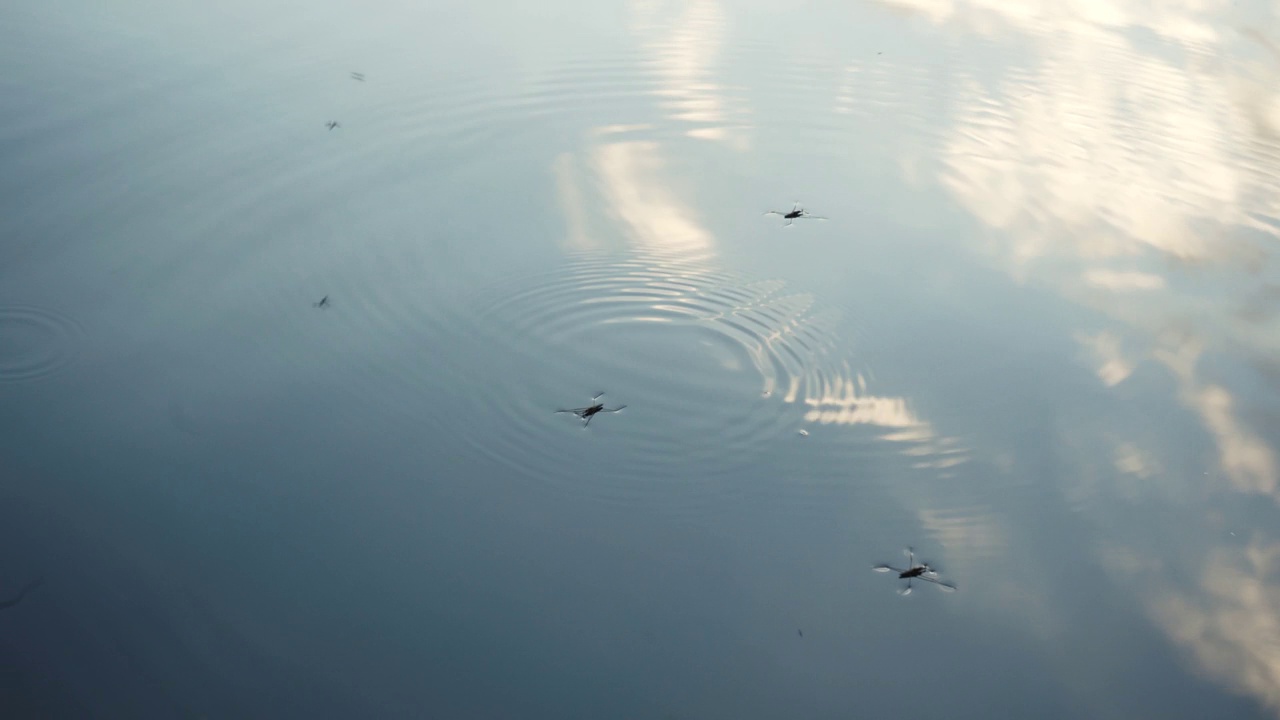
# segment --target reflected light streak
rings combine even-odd
[[[920,419],[909,409],[905,398],[868,395],[865,378],[860,374],[852,378],[836,377],[820,384],[814,394],[799,398],[795,387],[785,398],[789,403],[798,400],[808,407],[804,417],[807,422],[822,424],[851,425],[867,425],[888,430],[880,436],[883,440],[911,444],[902,451],[905,456],[914,458],[913,467],[946,470],[964,463],[969,459],[968,451],[961,447],[957,439],[939,436],[930,424]]]
[[[731,133],[726,121],[725,103],[720,86],[712,80],[712,69],[718,60],[723,46],[723,28],[727,25],[724,13],[717,0],[692,0],[670,7],[665,3],[641,1],[632,4],[633,25],[637,33],[646,39],[643,44],[651,55],[662,82],[658,95],[668,99],[663,105],[675,120],[702,125],[685,131],[687,136],[700,139],[730,142],[739,149],[745,149],[746,138],[740,133]]]
[[[1000,520],[989,507],[979,505],[944,509],[922,509],[917,513],[922,527],[952,555],[964,558],[968,562],[1002,554],[1009,544],[1007,532],[1001,525]]]
[[[1086,283],[1095,287],[1119,291],[1140,290],[1152,290],[1165,288],[1166,284],[1164,277],[1150,273],[1118,271],[1105,269],[1097,269],[1085,272],[1084,279]]]
[[[587,231],[586,206],[576,176],[575,159],[572,153],[561,153],[553,163],[552,171],[555,181],[559,203],[567,225],[567,244],[570,248],[580,251],[594,249],[597,244],[592,240]]]

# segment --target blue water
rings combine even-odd
[[[0,615],[0,718],[103,718],[1247,718],[1280,716],[1280,245],[1280,10],[1273,4],[888,0],[876,3],[684,2],[186,3],[13,0],[0,11],[0,601],[44,580]],[[871,572],[881,562],[903,567],[907,545],[958,591]],[[568,413],[600,393],[609,409],[586,425]],[[779,217],[797,205],[823,219]]]

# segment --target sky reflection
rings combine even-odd
[[[1280,236],[1280,173],[1276,171],[1280,57],[1261,27],[1279,28],[1280,4],[1259,2],[1245,8],[1224,1],[1159,3],[1089,0],[1049,3],[996,0],[885,0],[885,4],[973,42],[1021,48],[1021,62],[1001,68],[958,66],[947,78],[956,88],[953,110],[941,123],[936,181],[987,231],[989,261],[1023,283],[1051,288],[1106,320],[1078,330],[1075,337],[1101,385],[1121,394],[1135,381],[1149,387],[1160,374],[1213,449],[1204,469],[1178,462],[1183,450],[1154,444],[1107,420],[1082,442],[1112,457],[1110,487],[1081,477],[1070,495],[1104,497],[1140,518],[1157,502],[1181,521],[1149,524],[1158,536],[1138,538],[1131,529],[1103,525],[1104,557],[1118,579],[1141,594],[1152,617],[1207,675],[1280,711],[1280,587],[1274,573],[1280,552],[1275,506],[1254,513],[1257,525],[1233,523],[1228,534],[1216,521],[1237,492],[1278,501],[1277,427],[1260,408],[1277,401],[1276,382],[1257,369],[1274,363],[1280,331],[1273,313],[1260,310],[1278,285],[1273,245]],[[1152,598],[1133,577],[1163,589]],[[1128,536],[1131,550],[1118,551],[1113,541]],[[1198,489],[1169,495],[1176,486]]]
[[[13,511],[5,553],[48,571],[50,582],[12,623],[12,663],[40,656],[74,689],[77,663],[110,669],[100,697],[124,691],[208,714],[261,706],[260,685],[302,714],[488,717],[916,717],[938,711],[1002,717],[1208,717],[1280,709],[1280,268],[1280,3],[1215,0],[885,0],[877,4],[627,0],[562,6],[320,4],[301,25],[278,7],[85,9],[76,2],[0,11],[16,101],[0,115],[14,149],[6,226],[15,239],[0,306],[0,461],[46,512]],[[898,596],[868,569],[910,543],[962,591]],[[598,391],[627,411],[587,427],[553,409],[582,405]],[[798,202],[830,220],[792,226],[760,214]]]

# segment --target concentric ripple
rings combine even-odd
[[[78,353],[81,328],[71,319],[48,309],[26,306],[0,306],[0,383],[13,383],[31,381],[53,374],[71,362]]]
[[[550,484],[562,483],[565,463],[606,463],[589,489],[572,489],[626,502],[665,483],[676,483],[686,492],[724,493],[717,481],[768,451],[772,443],[793,441],[805,418],[802,405],[785,401],[788,394],[806,394],[808,384],[830,382],[829,371],[839,366],[838,342],[830,331],[831,319],[815,311],[813,297],[788,291],[781,282],[750,281],[721,271],[636,257],[618,260],[586,255],[574,257],[557,272],[533,278],[483,305],[474,326],[497,334],[483,339],[501,348],[484,354],[503,367],[487,371],[494,379],[480,398],[489,411],[473,414],[488,424],[465,433],[468,441],[486,455]],[[605,406],[628,405],[620,414],[596,416],[589,427],[569,414],[554,415],[555,409],[585,406],[601,390]]]

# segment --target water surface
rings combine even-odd
[[[191,5],[9,2],[0,15],[0,406],[0,597],[43,575],[44,584],[0,615],[0,705],[6,717],[842,718],[846,717],[1247,718],[1280,715],[1280,494],[1280,272],[1272,259],[1280,234],[1280,12],[1273,3],[864,2],[341,3]],[[960,587],[952,595],[924,585],[907,597],[872,565],[899,562],[908,544]],[[585,406],[595,394],[625,410],[584,423],[555,409]],[[768,217],[798,204],[827,220]]]

